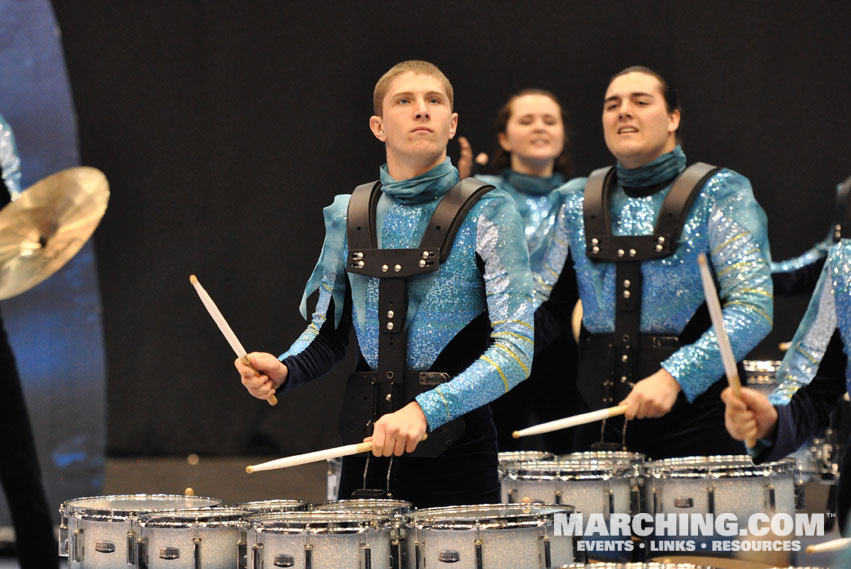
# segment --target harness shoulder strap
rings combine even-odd
[[[680,235],[686,219],[695,200],[705,182],[719,171],[718,167],[702,162],[698,162],[685,169],[676,179],[672,187],[661,206],[654,231],[655,236],[663,236],[675,241]]]
[[[834,219],[834,224],[833,241],[838,242],[851,227],[851,203],[848,202],[851,200],[851,176],[842,183],[839,189],[836,200]]]
[[[610,213],[605,205],[607,201],[605,197],[616,174],[615,166],[609,166],[595,170],[591,173],[585,186],[583,208],[584,225],[586,236],[598,236],[610,234]]]
[[[380,180],[357,186],[353,192],[347,210],[347,233],[349,249],[373,249],[377,247],[377,237],[375,215],[377,204],[381,194],[380,190],[381,186]]]
[[[445,262],[448,257],[459,229],[463,223],[467,214],[483,195],[495,188],[493,185],[485,184],[471,176],[460,181],[444,195],[432,216],[426,229],[420,244],[420,249],[440,249],[439,263]]]

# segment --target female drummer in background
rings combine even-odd
[[[540,89],[525,89],[511,96],[499,111],[496,118],[497,146],[489,163],[499,175],[484,175],[476,173],[475,177],[506,191],[511,195],[523,218],[532,271],[537,272],[541,268],[545,241],[555,221],[555,215],[561,204],[561,192],[556,190],[564,185],[573,168],[570,152],[569,128],[563,107],[554,93]],[[573,381],[564,381],[574,372],[576,364],[576,347],[567,327],[559,324],[561,333],[556,341],[541,351],[537,349],[530,377],[507,395],[491,403],[499,437],[500,451],[526,449],[537,442],[541,450],[564,454],[572,451],[572,432],[560,431],[521,443],[511,437],[511,433],[518,428],[563,417],[580,411],[570,405],[580,400]],[[578,298],[574,279],[562,279],[563,284],[552,296],[549,302],[560,306],[565,322],[570,322],[570,313]],[[468,176],[474,168],[472,147],[465,138],[459,137],[462,150],[459,171],[462,177]],[[475,161],[478,166],[488,162],[488,155],[480,154]],[[547,325],[536,318],[536,327]],[[565,265],[569,271],[572,265],[569,260]]]
[[[756,445],[748,450],[755,463],[777,460],[797,450],[802,443],[827,426],[831,412],[846,391],[851,391],[851,370],[848,366],[847,357],[851,348],[851,239],[843,238],[831,248],[809,305],[783,361],[777,371],[778,387],[768,398],[753,389],[742,388],[742,399],[735,397],[729,387],[721,393],[726,406],[725,425],[732,436],[739,440],[757,440]],[[851,457],[846,451],[840,471],[838,503],[838,516],[844,535],[849,533],[848,520],[851,503],[849,488],[851,481]],[[835,352],[841,357],[828,357]],[[837,370],[836,361],[842,363]]]

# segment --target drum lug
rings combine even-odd
[[[766,503],[766,507],[771,514],[776,513],[776,495],[775,488],[772,482],[765,486]]]
[[[549,538],[546,536],[539,536],[539,558],[541,565],[540,565],[542,569],[551,569],[552,565],[551,554],[551,546]]]
[[[614,511],[615,507],[614,502],[614,495],[612,489],[603,489],[604,497],[604,515],[607,520]]]
[[[81,562],[84,558],[84,551],[83,538],[84,530],[78,529],[73,532],[71,539],[71,560],[74,562]]]
[[[197,537],[193,539],[193,551],[194,565],[194,569],[201,569],[201,538]]]
[[[305,569],[313,569],[312,559],[313,545],[307,544],[305,547]]]
[[[372,569],[371,562],[371,548],[368,544],[362,543],[360,546],[361,552],[360,569]]]
[[[578,544],[581,539],[581,536],[572,536],[573,545],[573,556],[576,563],[583,564],[586,562],[586,553],[584,550],[580,550]]]
[[[554,496],[554,503],[558,505],[562,505],[562,491],[560,490],[556,490]]]
[[[139,556],[137,552],[137,540],[135,532],[131,531],[127,533],[127,565],[135,565]],[[138,540],[140,543],[144,541],[140,539]]]
[[[136,564],[139,569],[148,569],[147,541],[146,537],[137,541],[135,540],[132,541],[132,547],[136,554],[137,562]],[[128,556],[131,545],[131,541],[128,539]]]
[[[483,569],[484,565],[483,564],[483,540],[477,539],[474,543],[475,547],[476,565],[475,564],[476,569]]]
[[[511,504],[516,502],[515,497],[517,490],[515,489],[510,489],[507,494],[508,500],[507,498],[507,503]]]
[[[804,483],[799,480],[796,480],[794,485],[795,497],[795,509],[800,512],[804,511],[806,507],[806,496],[805,487]]]
[[[64,515],[60,515],[60,521],[58,541],[59,548],[58,555],[61,557],[68,557],[69,553],[68,519]]]
[[[630,497],[630,515],[634,516],[641,512],[641,498],[640,489],[634,482],[631,486]]]
[[[263,545],[262,543],[258,543],[252,546],[252,569],[263,569],[263,561],[261,555],[262,555]]]
[[[714,516],[715,512],[714,484],[710,483],[710,484],[707,490],[708,513]]]
[[[421,544],[419,540],[415,540],[414,543],[415,553],[414,558],[415,556],[414,562],[415,564],[414,569],[422,569],[422,564],[421,559],[422,557]]]
[[[662,513],[663,509],[661,492],[656,488],[655,483],[652,491],[653,503],[653,514]]]
[[[237,569],[247,569],[247,543],[245,533],[240,529],[240,537],[237,543]]]

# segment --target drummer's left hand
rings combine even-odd
[[[425,434],[428,426],[424,413],[416,401],[412,401],[400,410],[384,415],[375,423],[372,437],[373,447],[373,456],[400,456],[406,452],[413,452]]]
[[[635,418],[641,419],[661,417],[670,411],[681,389],[674,377],[663,368],[650,376],[636,383],[629,395],[619,405],[627,405],[626,417],[629,421]]]

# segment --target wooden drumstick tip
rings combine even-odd
[[[184,492],[184,495],[189,496],[195,496],[195,493],[193,488],[189,487],[187,487]]]
[[[247,474],[251,474],[254,472],[254,468],[251,466],[247,466],[245,469],[245,470]]]
[[[191,274],[189,277],[190,283],[194,285],[198,283],[198,279],[197,278],[194,274]]]
[[[513,431],[512,434],[512,438],[516,439],[520,438],[519,432],[517,431]]]

